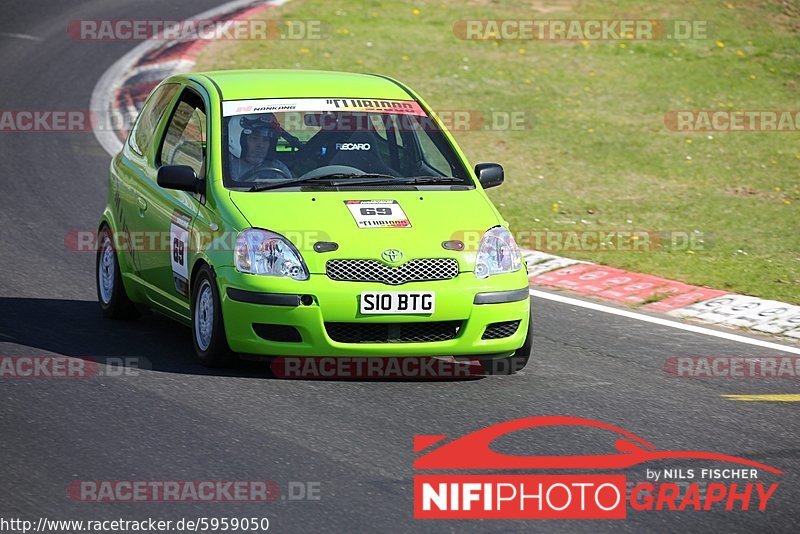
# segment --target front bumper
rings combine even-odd
[[[522,346],[526,337],[530,311],[525,270],[478,281],[471,272],[461,273],[451,280],[409,283],[394,287],[379,283],[333,281],[323,274],[313,274],[305,281],[241,274],[232,267],[221,267],[216,270],[226,333],[231,349],[240,353],[276,356],[322,356],[347,357],[509,355]],[[460,324],[453,338],[440,341],[410,342],[342,342],[331,339],[326,323],[345,323],[359,327],[381,323],[404,324],[434,322]],[[435,312],[428,316],[389,315],[364,316],[359,313],[359,297],[362,291],[434,291],[436,295]],[[519,321],[519,326],[511,336],[495,339],[482,339],[488,325]],[[278,333],[268,340],[258,334],[266,328]]]

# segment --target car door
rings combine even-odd
[[[145,213],[139,201],[141,188],[155,182],[154,147],[159,124],[179,92],[180,83],[161,84],[154,90],[144,104],[121,152],[113,161],[111,168],[111,191],[118,231],[128,238],[120,248],[121,261],[130,266],[132,279],[137,282],[141,282],[141,253],[145,252],[139,241],[139,233]]]
[[[157,245],[141,257],[142,277],[146,284],[146,292],[151,302],[164,311],[171,312],[185,319],[189,318],[189,247],[193,221],[203,200],[200,195],[187,192],[161,188],[152,177],[147,187],[142,189],[138,203],[144,207],[146,214],[143,218],[143,229],[150,240],[157,240]],[[163,165],[189,165],[200,179],[205,179],[207,155],[206,150],[207,123],[206,104],[198,89],[186,85],[172,108],[169,118],[163,130],[154,160],[155,169]]]

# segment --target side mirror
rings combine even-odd
[[[494,163],[478,163],[475,167],[475,171],[481,185],[484,189],[501,185],[504,181],[504,171],[501,165]]]
[[[163,165],[158,169],[157,176],[157,182],[160,187],[168,189],[187,191],[193,193],[202,193],[203,185],[203,181],[199,180],[193,168],[186,165]]]

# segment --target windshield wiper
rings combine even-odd
[[[379,174],[355,174],[342,176],[352,176],[347,180],[336,182],[331,182],[331,186],[364,185],[387,184],[410,185],[424,185],[440,183],[463,183],[463,180],[454,177],[434,176],[397,177]]]
[[[374,181],[381,183],[385,181],[393,181],[398,178],[389,175],[365,173],[360,174],[354,173],[333,173],[324,175],[309,177],[304,177],[273,183],[257,184],[251,187],[248,191],[253,192],[262,191],[279,188],[286,186],[314,181],[322,181],[326,180],[331,181],[330,185],[335,186],[342,185],[346,185],[353,182],[352,178],[365,178],[365,181],[357,180],[357,184],[366,183],[371,183]],[[347,182],[331,182],[339,178],[348,178]]]
[[[256,184],[247,191],[252,192],[265,191],[295,184],[326,180],[330,181],[328,185],[333,187],[366,185],[385,184],[414,185],[444,183],[465,183],[461,179],[453,177],[436,176],[399,177],[378,173],[333,173],[324,175],[286,180],[276,183]]]
[[[416,184],[425,184],[448,183],[464,183],[466,182],[462,179],[450,176],[417,176],[413,177],[402,178],[403,182],[407,183]]]
[[[321,175],[323,176],[304,177],[282,181],[274,183],[269,183],[255,184],[247,192],[255,192],[275,189],[294,184],[303,183],[318,180],[330,180],[339,176],[331,175]]]

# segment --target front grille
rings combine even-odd
[[[510,321],[494,323],[488,325],[481,339],[497,339],[509,337],[515,334],[519,326],[520,322],[518,319],[514,321]]]
[[[445,341],[455,338],[462,324],[462,321],[440,321],[438,322],[401,323],[365,323],[325,322],[325,328],[330,338],[336,342],[347,343],[416,343]]]
[[[326,273],[329,278],[340,281],[369,282],[378,282],[390,285],[398,285],[411,282],[443,280],[455,278],[459,273],[457,260],[450,258],[436,258],[432,259],[414,259],[396,267],[390,266],[376,260],[366,259],[344,259],[330,260],[326,262]]]

